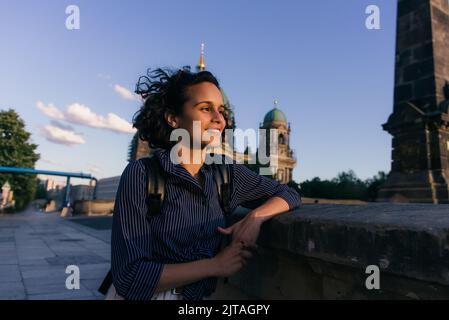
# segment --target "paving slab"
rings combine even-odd
[[[34,300],[69,300],[73,299],[88,300],[105,299],[97,290],[110,267],[110,222],[111,218],[100,221],[95,221],[83,217],[83,223],[75,223],[66,218],[60,217],[57,213],[47,214],[30,210],[23,213],[5,215],[0,213],[0,300],[6,299],[21,300],[25,299]],[[64,273],[68,265],[75,265],[79,267],[80,273],[80,290],[70,290],[66,288],[66,280],[71,274]]]
[[[26,299],[26,296],[24,284],[20,281],[17,281],[13,282],[0,282],[0,300],[22,300]]]

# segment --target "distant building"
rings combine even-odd
[[[50,178],[46,178],[46,176],[45,175],[39,176],[41,175],[38,175],[39,183],[39,185],[43,188],[48,192],[49,191],[62,189],[65,185],[65,183],[57,183],[54,179]]]
[[[271,157],[273,160],[277,160],[277,164],[273,161],[268,165],[261,165],[258,163],[254,166],[255,168],[266,167],[270,166],[270,168],[273,174],[272,177],[281,183],[287,184],[292,181],[292,174],[293,170],[296,165],[296,158],[293,151],[290,147],[290,134],[291,130],[290,125],[287,121],[285,114],[281,110],[277,108],[277,101],[275,101],[275,107],[266,114],[263,121],[260,125],[259,130],[266,130],[266,136],[264,150],[265,148],[265,154],[263,156]],[[270,129],[277,129],[277,148],[270,145]],[[259,151],[260,153],[263,141],[259,141],[259,147],[255,155],[251,156],[259,160]],[[251,168],[253,165],[247,165]]]
[[[121,176],[113,176],[115,177],[103,178],[105,179],[100,179],[97,184],[96,199],[101,200],[115,200],[115,198]]]
[[[73,206],[74,201],[89,200],[93,200],[94,196],[95,186],[93,185],[70,185],[70,201]],[[55,188],[51,189],[47,191],[47,199],[55,201],[57,207],[61,207],[63,205],[66,188],[66,186],[59,185],[55,185]]]
[[[48,191],[56,188],[56,184],[55,180],[48,178],[45,182],[45,190]]]
[[[70,188],[70,200],[72,203],[76,201],[83,200],[93,200],[94,191],[94,187],[89,185],[75,185]]]

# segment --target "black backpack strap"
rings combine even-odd
[[[221,164],[215,164],[213,172],[214,174],[214,179],[216,184],[219,197],[221,205],[226,215],[228,215],[230,209],[229,207],[231,190],[230,189],[230,175],[228,166],[223,163]]]
[[[220,203],[223,210],[225,214],[225,219],[226,227],[229,227],[230,223],[230,197],[231,193],[230,178],[230,172],[229,168],[223,160],[220,164],[214,164],[213,168],[214,178],[217,187]],[[222,244],[224,246],[228,246],[231,242],[233,236],[224,236]],[[224,279],[224,284],[228,283],[228,279],[226,276]],[[224,160],[224,157],[221,159]]]
[[[112,274],[111,270],[109,270],[105,278],[99,288],[98,291],[104,295],[106,295],[109,289],[113,282],[112,279]]]
[[[163,174],[163,169],[162,169],[158,160],[154,155],[149,157],[143,158],[141,159],[146,167],[147,179],[147,200],[146,200],[148,208],[147,217],[154,215],[160,212],[162,207],[163,202],[165,195],[165,178]]]
[[[165,194],[165,179],[163,175],[163,170],[160,166],[158,159],[154,156],[150,156],[141,159],[145,166],[145,170],[147,175],[147,197],[146,201],[148,206],[148,210],[146,214],[147,218],[151,216],[160,212],[164,198]],[[109,289],[113,282],[111,269],[109,270],[105,278],[99,288],[98,291],[103,294],[106,295]]]

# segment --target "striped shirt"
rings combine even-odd
[[[170,150],[160,150],[155,153],[165,173],[165,197],[160,213],[146,217],[147,178],[144,163],[140,160],[129,162],[121,177],[116,197],[113,219],[111,250],[111,266],[113,282],[118,294],[128,299],[139,299],[149,300],[154,294],[162,272],[164,264],[189,262],[213,257],[218,253],[223,235],[217,231],[217,227],[227,227],[223,210],[220,204],[211,165],[204,164],[200,170],[204,178],[204,187],[183,167],[170,161]],[[229,207],[231,212],[238,206],[253,208],[260,206],[269,198],[275,196],[283,198],[288,204],[290,209],[300,206],[300,198],[297,192],[287,186],[255,173],[241,164],[227,164],[230,174],[231,193]],[[217,278],[208,278],[184,286],[183,297],[188,300],[199,300],[215,291]]]

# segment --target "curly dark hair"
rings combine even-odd
[[[159,68],[152,71],[148,68],[146,76],[141,76],[138,81],[135,92],[143,97],[144,103],[138,112],[133,116],[133,126],[138,130],[137,134],[141,140],[148,141],[150,147],[155,148],[171,149],[176,143],[176,141],[170,141],[170,135],[173,129],[166,121],[164,115],[167,112],[175,116],[183,114],[183,106],[188,98],[185,93],[188,87],[202,82],[208,82],[212,83],[220,89],[218,81],[211,72],[203,71],[196,73],[191,72],[189,67],[183,67],[182,69],[176,70]],[[232,128],[231,107],[225,103],[225,110],[224,115],[226,123],[225,129]]]

